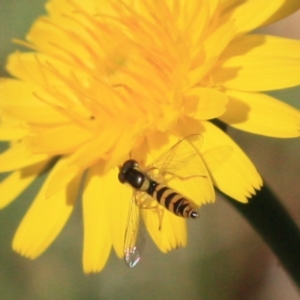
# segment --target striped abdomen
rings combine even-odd
[[[159,202],[163,206],[170,211],[176,215],[186,218],[197,218],[199,215],[193,208],[189,200],[165,185],[156,182],[151,180],[150,186],[147,191],[147,193]]]

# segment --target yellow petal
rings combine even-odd
[[[61,83],[59,77],[53,76],[53,72],[49,65],[54,66],[62,72],[68,72],[65,64],[54,59],[54,58],[38,52],[21,52],[17,51],[9,55],[7,63],[6,68],[10,74],[17,78],[22,80],[24,83],[48,87],[49,88],[52,86],[58,87]],[[49,35],[48,37],[47,37],[49,42]]]
[[[16,127],[12,127],[0,125],[0,140],[3,141],[10,141],[19,140],[21,139],[28,134],[28,130],[24,128]]]
[[[47,128],[42,128],[42,130],[35,135],[28,138],[28,142],[31,148],[34,153],[48,153],[54,155],[61,154],[65,154],[75,150],[79,148],[82,144],[86,142],[90,139],[94,137],[94,133],[89,131],[76,124],[69,123],[71,124],[65,124],[58,126]],[[37,126],[33,129],[39,131]]]
[[[48,160],[50,156],[46,154],[33,154],[26,144],[23,142],[18,142],[10,147],[10,148],[1,154],[0,155],[0,172],[6,172],[11,171],[32,165],[39,162],[43,161]]]
[[[70,76],[70,66],[59,62],[40,53],[16,53],[9,56],[8,69],[16,76],[23,80],[24,89],[26,93],[24,102],[19,100],[20,96],[10,91],[13,89],[8,87],[4,91],[8,94],[4,99],[4,108],[12,114],[26,121],[36,124],[48,124],[55,124],[64,123],[70,120],[63,117],[63,115],[67,115],[74,121],[80,120],[81,123],[90,124],[91,113],[86,101],[82,100],[82,104],[77,101],[82,98],[84,93],[81,86],[87,84],[86,77],[83,73],[76,69],[76,75]],[[12,103],[7,102],[12,95],[13,97]],[[42,120],[45,115],[46,121]]]
[[[74,8],[78,8],[77,9],[81,7],[82,2],[80,1],[73,1],[71,2],[67,0],[61,0],[59,1],[51,1],[47,2],[46,7],[47,10],[51,16],[51,17],[56,18],[64,19],[64,13],[72,13],[74,12]],[[84,3],[84,11],[92,15],[96,14],[98,10],[96,10],[98,4],[106,13],[106,7],[110,4],[111,1],[104,0],[99,3],[92,1],[89,0]]]
[[[26,257],[33,259],[38,256],[49,247],[49,246],[58,235],[64,226],[73,210],[80,184],[81,176],[78,176],[67,186],[58,193],[49,198],[45,197],[45,185],[44,185],[27,212],[18,228],[13,240],[13,249]],[[50,174],[46,181],[48,181],[52,174]]]
[[[220,5],[220,1],[218,0],[212,0],[208,2],[209,4],[210,10],[209,8],[210,17],[213,17],[215,13],[218,13],[218,10]],[[195,2],[200,2],[196,0]]]
[[[83,195],[83,218],[84,226],[83,261],[83,268],[85,273],[98,272],[102,270],[108,258],[112,244],[112,238],[108,222],[109,224],[111,200],[103,195],[103,184],[102,165],[98,164],[90,169],[87,175]]]
[[[214,66],[220,55],[228,45],[235,35],[235,29],[234,22],[228,22],[223,24],[218,28],[208,37],[203,46],[201,45],[203,49],[199,49],[193,63],[194,64],[193,68],[188,75],[189,85],[192,86],[199,84],[201,80]]]
[[[121,184],[118,180],[118,168],[112,169],[106,174],[101,177],[101,197],[102,201],[109,201],[109,207],[106,213],[109,217],[108,223],[109,225],[109,230],[115,252],[119,257],[123,257],[124,251],[124,239],[128,217],[129,205],[133,196],[133,189],[126,185]]]
[[[1,209],[8,205],[20,195],[38,176],[45,168],[48,165],[49,161],[46,161],[39,163],[20,170],[15,171],[4,179],[0,184],[0,207]]]
[[[186,220],[173,214],[160,206],[156,208],[143,209],[140,210],[142,214],[146,227],[150,235],[157,246],[161,251],[165,253],[173,249],[180,247],[185,247],[187,243]]]
[[[255,93],[247,93],[229,90],[226,92],[229,97],[230,101],[225,114],[220,117],[221,120],[236,128],[253,133],[274,137],[281,137],[285,138],[292,137],[298,137],[300,134],[300,111],[268,95]]]
[[[213,61],[217,59],[222,52],[224,51],[235,35],[236,31],[236,29],[234,21],[230,21],[225,23],[220,23],[219,27],[214,30],[207,38],[205,41],[204,46],[205,46],[206,54],[209,59]],[[207,60],[205,63],[207,64]],[[218,45],[217,47],[215,46]]]
[[[68,12],[63,10],[62,15],[55,18],[42,17],[37,20],[27,36],[27,40],[33,42],[38,46],[38,50],[47,54],[50,56],[58,58],[63,62],[68,62],[73,65],[76,63],[83,65],[89,65],[91,60],[91,53],[93,53],[93,49],[96,49],[98,45],[98,41],[93,41],[90,34],[86,31],[84,26],[77,26],[79,22],[83,25],[85,20],[79,12],[75,15],[74,11],[77,10],[75,6],[73,6],[73,12],[69,11],[72,17],[68,18],[67,16]],[[68,47],[64,47],[67,39]],[[49,43],[49,36],[51,36],[51,43]],[[72,50],[76,48],[76,52]],[[68,6],[71,8],[72,4]],[[89,44],[89,47],[85,46]]]
[[[251,34],[244,36],[234,41],[230,45],[220,58],[218,65],[212,74],[212,78],[215,83],[231,89],[247,91],[263,91],[279,89],[295,86],[300,84],[300,41],[286,39],[272,36]]]
[[[69,184],[69,182],[73,179],[79,174],[81,170],[77,167],[73,165],[69,165],[69,158],[67,157],[65,158],[60,158],[59,164],[56,165],[51,174],[52,174],[51,178],[45,182],[44,187],[45,185],[45,195],[48,199],[54,195],[59,191]]]
[[[197,1],[193,0],[189,1],[181,1],[181,3],[176,2],[172,0],[168,0],[170,6],[175,6],[171,9],[177,17],[177,24],[176,24],[182,33],[183,36],[187,37],[191,44],[191,48],[193,51],[190,56],[194,57],[202,46],[202,42],[208,26],[210,17],[214,15],[216,8],[218,4],[218,0],[209,1]]]
[[[224,146],[220,146],[212,148],[202,153],[202,157],[204,158],[205,162],[208,167],[210,172],[212,173],[214,172],[224,164],[230,158],[233,153],[233,149],[231,146],[227,145],[222,145]]]
[[[249,198],[257,192],[254,190],[259,190],[262,185],[262,180],[256,169],[250,160],[228,135],[209,122],[203,122],[203,124],[205,131],[201,133],[203,136],[203,144],[202,148],[204,161],[205,161],[212,177],[215,186],[228,195],[241,202],[248,202],[247,198]],[[206,157],[206,150],[209,154],[209,150],[221,146],[229,146],[232,150],[232,154],[216,169],[214,163],[210,163],[211,159]]]
[[[213,89],[196,87],[188,91],[186,95],[187,99],[185,100],[187,108],[192,112],[188,113],[190,117],[200,120],[206,120],[216,118],[221,115],[225,112],[228,101],[226,94]]]
[[[296,11],[300,8],[299,0],[275,0],[271,1],[267,0],[258,0],[244,1],[236,0],[234,1],[224,1],[227,2],[228,8],[224,7],[224,12],[222,16],[224,22],[228,20],[235,20],[236,25],[238,33],[242,33],[249,32],[257,28],[277,21],[283,18]]]
[[[128,220],[129,205],[133,196],[133,189],[127,185],[121,184],[118,180],[118,169],[115,168],[106,173],[103,172],[106,167],[102,164],[98,163],[96,166],[92,167],[88,174],[88,178],[87,187],[84,192],[84,200],[88,205],[86,213],[86,221],[90,218],[95,222],[99,222],[99,227],[96,223],[96,228],[101,228],[103,222],[106,222],[106,230],[109,234],[110,240],[118,256],[123,258],[124,252],[124,240],[127,222]],[[97,233],[93,233],[89,233],[90,239],[88,246],[92,248],[92,235],[94,234],[97,238]],[[89,217],[88,214],[97,214],[96,221],[94,217]],[[97,206],[98,208],[93,211],[92,206]],[[92,197],[93,201],[98,203],[94,203],[87,197]],[[86,257],[87,261],[90,258]]]
[[[282,0],[281,3],[280,9],[273,13],[272,14],[268,20],[261,25],[264,26],[265,26],[276,22],[296,12],[300,9],[300,2],[297,0]]]
[[[70,158],[70,163],[80,167],[81,168],[85,168],[93,164],[98,161],[102,158],[107,159],[110,166],[107,170],[111,169],[111,168],[116,166],[116,160],[118,164],[119,163],[118,159],[126,154],[128,157],[128,154],[132,148],[133,142],[132,136],[132,132],[127,128],[122,131],[119,128],[107,129],[104,128],[102,132],[95,138],[91,140],[86,143],[75,152]]]
[[[77,173],[87,168],[96,163],[103,158],[107,159],[109,151],[114,146],[113,156],[110,156],[107,164],[106,170],[110,170],[111,168],[116,166],[119,161],[120,157],[124,157],[124,153],[129,154],[133,140],[128,138],[130,131],[119,132],[118,130],[105,130],[96,138],[91,140],[81,147],[75,152],[69,156],[64,158],[64,163],[54,171],[52,179],[48,184],[46,191],[47,196],[50,196],[54,194],[76,176]]]
[[[51,101],[51,96],[36,85],[21,81],[13,79],[2,79],[0,82],[0,103],[4,110],[8,112],[14,116],[24,121],[35,124],[57,124],[64,123],[68,121],[63,115],[56,110],[54,110],[51,106],[44,103],[36,96]]]

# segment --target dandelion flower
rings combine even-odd
[[[118,167],[131,157],[143,162],[159,156],[179,140],[193,134],[198,134],[201,139],[197,152],[206,170],[204,184],[196,188],[196,197],[192,199],[198,207],[205,203],[215,201],[212,184],[237,201],[246,202],[262,186],[262,180],[252,163],[234,141],[211,122],[214,118],[240,130],[272,137],[299,137],[300,116],[299,111],[262,92],[300,85],[300,42],[272,36],[248,33],[254,29],[276,21],[296,11],[300,6],[299,1],[254,1],[139,0],[133,1],[106,1],[50,0],[47,5],[48,14],[39,18],[33,25],[25,41],[15,41],[28,49],[24,52],[15,52],[8,57],[7,69],[13,78],[2,78],[0,84],[1,140],[10,142],[10,147],[0,155],[0,172],[11,172],[0,185],[0,206],[4,207],[10,203],[44,170],[55,161],[46,180],[20,224],[13,241],[13,249],[22,255],[32,259],[36,258],[53,242],[64,226],[73,210],[80,186],[82,184],[83,217],[84,229],[83,262],[84,272],[97,272],[103,268],[112,248],[122,258],[127,216],[133,189],[118,182]],[[179,246],[186,246],[186,220],[164,210],[162,227],[159,229],[156,210],[146,209],[142,213],[149,233],[161,251],[166,252]],[[188,193],[185,182],[178,183],[178,191],[184,194]],[[226,150],[231,149],[231,155],[227,155]]]

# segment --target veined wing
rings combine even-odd
[[[201,176],[205,176],[207,173],[206,168],[203,162],[201,164],[201,159],[199,151],[201,147],[203,141],[203,137],[199,134],[195,134],[187,137],[179,141],[175,144],[169,149],[147,166],[147,173],[148,173],[155,178],[158,172],[162,173],[162,176],[171,175],[175,175],[180,177]],[[193,172],[187,172],[186,176],[184,176],[184,170],[188,168],[192,163],[193,165],[195,159],[199,161],[194,165]]]
[[[149,165],[146,170],[150,177],[159,182],[166,184],[190,199],[198,206],[203,203],[214,201],[215,196],[213,187],[209,173],[200,153],[200,149],[202,145],[203,139],[202,135],[196,134],[187,137],[181,140],[160,156]]]
[[[133,196],[130,205],[129,209],[128,218],[125,234],[124,243],[124,259],[129,268],[133,268],[139,261],[141,257],[141,253],[143,249],[145,241],[140,229],[140,221],[139,208],[136,202],[135,196]]]
[[[202,156],[210,172],[212,172],[216,171],[230,158],[234,151],[232,147],[228,145],[223,145],[225,146],[221,146],[215,147],[202,153]]]

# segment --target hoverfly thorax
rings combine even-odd
[[[138,190],[145,191],[149,188],[149,184],[150,184],[148,176],[143,172],[139,169],[139,164],[134,160],[130,159],[125,162],[120,168],[118,178],[121,183],[127,183],[133,187],[133,188]]]

